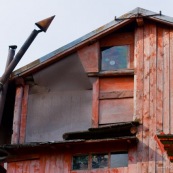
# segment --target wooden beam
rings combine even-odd
[[[92,110],[92,127],[98,127],[99,123],[99,77],[93,85],[93,95]]]
[[[20,124],[21,114],[22,106],[23,90],[23,86],[19,85],[21,86],[17,86],[16,91],[15,105],[14,110],[13,126],[13,131],[11,143],[13,144],[17,144],[19,143],[20,129]]]
[[[133,90],[121,90],[119,91],[104,92],[100,92],[99,97],[100,100],[107,99],[113,99],[117,98],[115,99],[120,98],[132,98],[133,96]]]
[[[29,85],[25,85],[24,88],[24,93],[22,101],[22,109],[21,116],[20,131],[20,136],[19,143],[24,143],[25,141],[26,124],[27,113],[28,97],[29,89]]]

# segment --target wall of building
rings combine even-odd
[[[139,129],[138,138],[139,138],[139,142],[137,150],[137,153],[134,153],[134,169],[137,172],[171,172],[172,165],[166,155],[161,153],[159,148],[154,138],[156,134],[164,133],[167,134],[173,134],[173,120],[172,116],[173,112],[172,105],[173,107],[173,99],[172,95],[173,91],[173,29],[163,25],[154,23],[146,22],[145,20],[145,26],[136,28],[135,41],[135,68],[136,72],[135,79],[135,118],[139,120],[142,124]]]
[[[76,53],[54,64],[40,71],[33,75],[34,85],[30,87],[28,99],[27,124],[26,122],[26,142],[34,142],[62,140],[62,135],[67,132],[78,131],[86,130],[91,127],[92,101],[92,86],[84,70]]]

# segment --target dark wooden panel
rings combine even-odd
[[[133,98],[128,98],[124,99],[119,99],[101,100],[100,103],[100,109],[99,124],[103,124],[119,122],[123,122],[132,121],[133,117]]]
[[[100,46],[102,47],[111,46],[118,45],[133,44],[134,42],[134,33],[132,32],[128,32],[130,33],[118,33],[112,34],[104,38],[100,41]]]
[[[28,110],[27,120],[26,135],[26,142],[49,141],[62,140],[62,135],[67,132],[85,130],[91,127],[92,103],[92,90],[86,91],[68,91],[52,92],[39,94],[35,94],[29,95]]]
[[[132,98],[133,96],[133,90],[121,90],[119,91],[104,92],[100,92],[99,99],[103,99],[101,100],[106,99],[121,98]]]

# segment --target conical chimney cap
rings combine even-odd
[[[46,32],[48,28],[55,16],[56,15],[52,16],[43,20],[42,20],[38,22],[34,24],[43,31]]]

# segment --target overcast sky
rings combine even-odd
[[[56,14],[56,16],[50,27],[46,33],[40,33],[26,53],[16,68],[19,68],[43,56],[72,41],[113,20],[115,16],[120,16],[127,12],[132,10],[137,7],[144,8],[156,12],[163,11],[161,13],[169,16],[173,16],[173,0],[105,0],[47,0],[0,0],[0,57],[1,61],[0,66],[0,76],[4,71],[4,69],[7,57],[9,45],[17,45],[18,47],[16,54],[20,48],[23,44],[33,29],[36,29],[34,23],[51,16]]]

